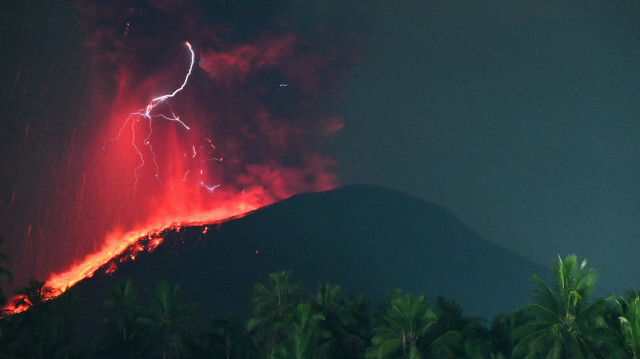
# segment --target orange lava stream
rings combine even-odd
[[[106,236],[105,244],[100,250],[85,257],[80,264],[75,265],[65,272],[58,274],[52,274],[46,282],[45,286],[52,288],[54,293],[48,300],[55,298],[83,279],[92,277],[96,271],[106,264],[112,259],[120,255],[131,247],[133,251],[130,257],[135,260],[135,254],[141,251],[152,251],[162,242],[163,238],[159,234],[170,228],[178,229],[182,227],[204,225],[240,217],[269,203],[260,203],[254,199],[232,201],[209,211],[203,211],[184,216],[180,216],[158,220],[136,229],[125,233],[113,233]],[[3,310],[10,313],[19,313],[29,309],[23,306],[14,307],[13,303],[17,303],[23,296],[15,296]],[[135,247],[131,245],[145,238],[154,238],[151,243],[145,247],[141,245]]]

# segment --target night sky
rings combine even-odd
[[[414,1],[379,14],[366,59],[349,77],[348,96],[344,103],[345,128],[337,142],[335,154],[340,160],[340,174],[344,183],[373,183],[404,191],[443,205],[485,238],[543,264],[570,253],[586,257],[612,289],[640,285],[636,274],[640,269],[636,254],[640,252],[640,146],[640,10],[638,1]]]
[[[212,31],[231,31],[224,41],[240,43],[267,31],[290,31],[305,37],[307,47],[335,60],[322,68],[320,78],[333,77],[331,84],[320,82],[313,92],[266,96],[266,101],[276,101],[275,113],[300,100],[318,100],[313,110],[341,115],[344,128],[328,137],[314,138],[314,146],[338,160],[334,170],[342,184],[375,184],[405,192],[444,206],[483,237],[539,263],[548,264],[558,255],[574,254],[588,258],[612,291],[640,285],[635,273],[640,272],[640,168],[638,140],[640,130],[640,3],[629,0],[557,1],[424,1],[396,1],[391,8],[386,1],[301,1],[237,2],[237,6],[204,6],[209,17],[203,20]],[[90,116],[94,104],[115,91],[106,84],[100,93],[94,88],[110,69],[105,65],[96,73],[95,59],[87,44],[86,1],[77,2],[85,15],[79,15],[75,5],[44,1],[1,5],[1,91],[0,154],[0,235],[6,238],[4,248],[14,260],[8,267],[28,265],[30,252],[33,261],[73,252],[72,238],[44,251],[34,248],[45,242],[24,240],[27,226],[46,232],[34,224],[63,210],[54,204],[64,198],[67,204],[77,196],[69,182],[78,181],[84,149],[92,143],[98,123]],[[121,23],[99,23],[114,34],[144,29],[144,38],[160,39],[173,33],[170,29],[157,36],[157,26],[145,26],[149,18],[132,16],[130,30]],[[140,9],[167,9],[168,1],[151,1]],[[118,6],[139,5],[146,1],[118,1]],[[196,10],[198,1],[184,1],[184,6]],[[191,35],[199,29],[176,26]],[[129,68],[141,67],[134,57]],[[337,92],[331,96],[319,96],[323,91]],[[289,84],[276,78],[274,86]],[[262,78],[256,87],[272,80]]]

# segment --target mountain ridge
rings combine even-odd
[[[152,252],[139,252],[135,260],[115,260],[71,289],[87,302],[81,315],[86,323],[99,323],[105,313],[102,303],[113,284],[121,278],[131,278],[138,287],[153,288],[158,280],[165,279],[182,286],[190,300],[199,304],[199,315],[207,320],[231,312],[244,317],[250,315],[250,295],[255,283],[266,283],[269,273],[286,269],[294,271],[294,280],[302,284],[303,293],[311,293],[319,283],[330,282],[342,286],[350,293],[368,295],[374,303],[381,301],[388,292],[395,288],[426,295],[432,303],[439,294],[449,299],[460,299],[466,315],[490,317],[499,312],[509,312],[529,303],[533,286],[529,278],[533,273],[545,277],[549,270],[480,237],[444,208],[416,197],[381,187],[359,185],[343,187],[323,192],[299,194],[232,219],[207,225],[168,229],[160,234],[165,240]],[[96,333],[86,341],[93,342],[100,335]]]

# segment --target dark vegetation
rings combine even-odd
[[[303,294],[313,292],[318,284],[326,282],[338,284],[352,292],[366,295],[374,303],[381,302],[391,288],[400,288],[411,293],[422,293],[434,300],[438,295],[462,300],[467,315],[491,317],[500,312],[516,310],[529,302],[531,288],[528,278],[534,273],[539,273],[549,282],[548,266],[534,263],[480,237],[445,209],[418,198],[383,188],[371,186],[350,186],[324,192],[300,194],[235,219],[216,224],[169,229],[156,235],[164,240],[153,252],[139,252],[132,261],[128,252],[110,262],[108,268],[111,273],[100,270],[92,277],[76,284],[78,295],[88,301],[82,316],[87,318],[86,325],[99,321],[105,315],[102,303],[109,290],[120,279],[131,279],[138,288],[153,288],[160,279],[180,284],[190,302],[198,303],[198,314],[209,319],[230,312],[243,316],[250,315],[249,300],[255,283],[264,282],[269,274],[284,269],[292,270]],[[88,337],[80,340],[93,346],[97,345],[98,337]],[[156,237],[143,238],[148,242]],[[613,292],[605,287],[605,293]]]
[[[157,234],[165,240],[152,252],[140,252],[132,262],[127,252],[58,297],[43,282],[34,280],[17,292],[23,297],[12,305],[29,310],[0,318],[0,358],[7,358],[274,358],[637,358],[640,345],[640,296],[632,291],[620,297],[597,298],[601,292],[595,292],[595,273],[573,255],[557,261],[550,276],[548,270],[483,240],[442,208],[399,192],[368,186],[351,186],[326,192],[298,195],[233,220],[207,226],[182,227]],[[0,285],[12,280],[0,254]],[[534,272],[543,276],[534,278],[534,287],[526,279]]]
[[[534,275],[534,302],[514,312],[496,315],[489,323],[484,318],[464,316],[461,302],[440,297],[430,302],[425,296],[394,289],[380,304],[372,306],[367,297],[347,294],[340,286],[322,283],[312,295],[303,295],[292,279],[292,271],[271,272],[266,284],[255,284],[250,300],[252,313],[248,318],[221,316],[217,318],[197,318],[195,306],[187,301],[180,285],[160,281],[150,291],[137,288],[130,279],[122,279],[113,286],[103,304],[107,309],[104,321],[93,325],[105,327],[100,345],[91,352],[82,352],[79,348],[72,323],[74,312],[82,303],[72,289],[55,299],[47,300],[53,293],[42,282],[35,280],[20,292],[25,296],[14,305],[29,308],[23,313],[4,316],[0,321],[0,353],[2,358],[320,358],[637,358],[640,351],[640,292],[629,292],[619,297],[593,298],[597,273],[572,255],[554,262],[552,284]]]

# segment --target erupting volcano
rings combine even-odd
[[[16,282],[21,286],[29,277],[48,278],[47,284],[60,292],[87,276],[128,248],[133,259],[136,251],[153,250],[163,238],[157,235],[167,228],[214,222],[237,216],[300,192],[328,190],[338,184],[332,169],[335,160],[320,152],[324,139],[342,128],[342,120],[328,106],[342,95],[336,84],[346,66],[343,49],[315,46],[310,38],[291,31],[280,21],[264,20],[261,28],[237,30],[228,23],[219,24],[208,19],[203,9],[181,9],[181,5],[162,2],[129,7],[80,1],[77,6],[90,68],[84,108],[79,120],[68,120],[75,124],[60,167],[48,187],[54,187],[50,206],[21,229],[25,245],[17,261]]]

